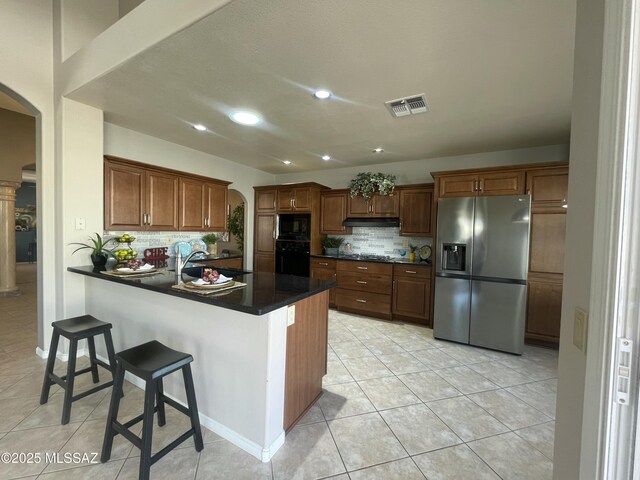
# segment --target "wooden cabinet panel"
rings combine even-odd
[[[339,288],[336,289],[336,302],[338,310],[355,311],[376,317],[390,318],[391,312],[391,295],[385,295],[377,293],[364,292]]]
[[[528,340],[536,340],[558,345],[559,340],[562,298],[562,283],[544,282],[530,279],[528,285],[528,299],[526,329],[526,335]]]
[[[561,208],[566,201],[568,186],[568,167],[560,167],[551,169],[537,170],[527,172],[527,191],[531,196],[532,204],[546,204],[555,205]]]
[[[257,214],[255,224],[255,254],[275,254],[275,238],[276,218],[276,214]]]
[[[341,225],[347,216],[348,190],[332,190],[325,192],[321,192],[321,234],[347,234],[351,233],[352,229]]]
[[[483,173],[478,176],[478,194],[483,196],[494,195],[511,195],[524,194],[525,186],[525,171],[502,171],[500,172]]]
[[[254,254],[254,262],[253,269],[258,272],[262,272],[275,273],[275,254]]]
[[[179,187],[178,176],[162,172],[146,171],[146,183],[147,211],[148,215],[147,222],[147,227],[150,230],[165,231],[174,231],[178,230],[178,221]]]
[[[180,200],[179,229],[203,230],[205,216],[203,198],[203,182],[195,179],[184,178],[180,178],[179,190],[180,194]]]
[[[355,197],[348,197],[348,217],[363,217],[369,215],[369,203],[361,196],[359,195]]]
[[[277,189],[274,187],[270,187],[265,189],[256,189],[256,196],[255,194],[256,202],[256,211],[261,212],[276,212],[276,207]]]
[[[431,283],[429,279],[424,279],[401,276],[394,277],[393,284],[393,307],[392,311],[394,316],[409,317],[425,324],[429,323],[429,318],[431,290]]]
[[[393,277],[395,278],[400,276],[404,277],[417,279],[426,280],[431,278],[431,267],[424,265],[402,264],[393,264]]]
[[[397,217],[399,214],[399,195],[396,193],[389,195],[374,195],[372,198],[370,215],[376,217]]]
[[[225,232],[227,228],[228,202],[228,189],[227,185],[212,183],[204,183],[204,211],[206,218],[205,231]]]
[[[388,263],[365,262],[359,261],[339,260],[337,263],[337,271],[350,272],[366,274],[372,274],[385,275],[391,278],[393,271],[393,265]]]
[[[336,278],[335,263],[333,267],[322,265],[317,267],[318,263],[328,263],[326,262],[318,262],[311,259],[310,277],[325,280],[335,281]],[[329,307],[335,307],[335,294],[336,288],[331,288],[329,295]]]
[[[566,214],[562,213],[547,213],[543,214],[533,213],[531,217],[530,261],[529,272],[563,273],[565,228],[566,220]]]
[[[366,292],[389,294],[391,289],[392,282],[392,278],[387,275],[368,274],[364,275],[361,273],[339,271],[337,275],[338,287]]]
[[[430,186],[398,189],[400,226],[400,235],[419,237],[432,235],[433,185]]]
[[[145,209],[145,171],[141,168],[105,161],[104,166],[104,221],[106,230],[138,230],[143,228]]]
[[[243,261],[242,258],[221,258],[207,262],[207,265],[211,265],[214,268],[225,268],[241,270]]]
[[[277,192],[277,212],[311,212],[311,192],[309,188],[298,188],[278,187]]]
[[[467,174],[469,175],[444,176],[439,178],[439,197],[449,197],[472,196],[476,195],[476,186],[478,178],[478,174]]]
[[[293,211],[293,188],[285,188],[279,187],[277,190],[277,212],[288,212]]]

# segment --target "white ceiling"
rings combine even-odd
[[[575,0],[267,0],[237,0],[71,94],[71,98],[104,109],[106,121],[276,174],[399,161],[563,143],[569,142],[575,18]],[[393,119],[383,104],[389,100],[425,92],[430,109],[429,113]],[[265,120],[257,127],[240,126],[230,121],[226,114],[240,107],[258,112]],[[313,88],[328,88],[336,97],[322,102],[311,97]],[[190,126],[194,123],[204,123],[210,131],[200,134]],[[325,162],[319,158],[326,152],[336,159]],[[374,147],[383,147],[386,153],[372,154]],[[294,162],[288,167],[281,163],[284,159]]]

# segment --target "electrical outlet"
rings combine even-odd
[[[78,230],[85,230],[86,226],[84,217],[76,217],[75,220],[75,229]]]
[[[295,305],[289,305],[287,311],[287,326],[293,325],[295,322]]]
[[[574,313],[573,343],[577,348],[583,352],[586,352],[587,335],[588,319],[588,312],[583,309],[579,307],[576,307]]]

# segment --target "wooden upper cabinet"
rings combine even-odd
[[[540,170],[535,170],[527,172],[527,192],[531,195],[532,207],[562,208],[566,207],[568,186],[568,167],[559,167]]]
[[[397,217],[399,214],[399,197],[396,191],[390,195],[381,195],[375,194],[367,201],[361,196],[352,197],[348,196],[348,217]]]
[[[278,187],[277,192],[277,212],[311,212],[311,192],[309,188],[300,188]]]
[[[425,186],[399,187],[396,191],[399,197],[400,235],[418,237],[432,235],[433,190],[433,185],[423,185]]]
[[[255,199],[256,203],[256,208],[255,206],[257,212],[276,212],[276,207],[277,189],[274,187],[260,187],[256,189]]]
[[[104,164],[104,230],[139,230],[143,227],[145,217],[145,173],[144,169],[112,162],[107,160]]]
[[[479,196],[502,195],[512,195],[523,194],[525,189],[525,172],[520,170],[508,171],[499,170],[501,171],[493,171],[469,174],[452,174],[444,175],[439,177],[439,197]]]
[[[104,183],[105,230],[203,231],[224,231],[226,227],[226,215],[228,182],[191,175],[185,175],[180,172],[150,166],[115,157],[105,156]]]
[[[347,207],[349,195],[349,190],[329,190],[321,192],[321,234],[349,234],[353,230],[349,227],[344,227],[343,222],[347,216]]]

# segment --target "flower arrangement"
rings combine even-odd
[[[381,195],[389,195],[394,192],[395,186],[396,176],[389,174],[366,172],[360,172],[350,183],[350,194],[352,198],[360,194],[368,201],[375,192]]]

